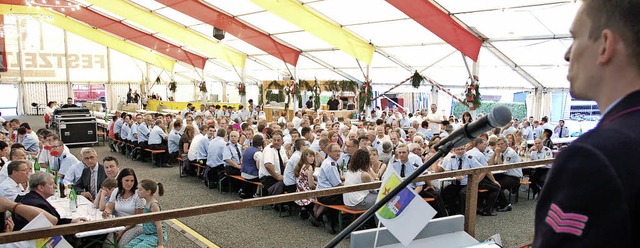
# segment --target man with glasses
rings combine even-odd
[[[73,165],[72,166],[67,172],[64,179],[65,184],[69,184],[74,185],[77,183],[80,178],[85,167],[88,166],[89,161],[86,159],[88,155],[85,154],[93,152],[95,154],[95,150],[91,148],[82,148],[80,152],[82,161],[79,162]]]
[[[14,202],[18,195],[22,195],[28,192],[27,188],[27,184],[31,170],[32,169],[28,166],[29,162],[22,160],[13,161],[7,165],[9,177],[0,184],[0,196],[8,199]]]
[[[357,150],[359,146],[359,142],[355,139],[351,139],[346,141],[345,148],[346,146],[345,152],[341,154],[341,156],[338,161],[337,160],[339,166],[341,166],[341,173],[344,169],[345,170],[342,166],[346,167],[349,163],[351,158],[353,155]]]
[[[341,150],[338,144],[334,143],[330,143],[328,146],[328,156],[322,163],[318,177],[318,183],[316,189],[322,189],[331,188],[343,185],[343,177],[341,177],[339,165],[337,161],[340,160]],[[335,225],[337,218],[336,212],[328,210],[329,212],[323,216],[323,220],[328,231],[332,234],[336,232]],[[317,200],[322,203],[328,205],[344,205],[342,194],[337,195],[318,197]]]
[[[69,150],[65,148],[63,141],[56,137],[51,144],[51,154],[54,158],[54,162],[51,169],[54,171],[58,171],[59,179],[63,179],[68,170],[74,165],[78,163],[79,161]]]
[[[91,201],[95,198],[97,193],[99,192],[101,183],[108,177],[106,173],[103,165],[98,163],[98,158],[97,154],[95,150],[91,148],[86,148],[82,153],[82,164],[86,166],[82,169],[81,175],[79,179],[75,185],[75,190],[80,194],[86,198]]]

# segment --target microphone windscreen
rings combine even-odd
[[[511,111],[508,107],[504,106],[496,106],[498,107],[494,107],[488,117],[489,124],[493,127],[502,127],[509,123],[512,119],[512,115]]]

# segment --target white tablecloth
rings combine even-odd
[[[69,208],[69,200],[68,196],[65,198],[60,198],[57,196],[53,196],[47,199],[52,206],[54,206],[62,218],[68,218],[72,219],[81,217],[85,217],[88,221],[97,220],[102,220],[102,212],[97,209],[93,207],[93,203],[91,202],[82,195],[78,195],[78,207],[76,211],[72,212]]]

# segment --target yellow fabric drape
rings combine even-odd
[[[252,0],[252,2],[299,27],[361,61],[370,64],[372,59],[375,48],[367,42],[357,37],[348,31],[324,17],[305,7],[296,0]]]
[[[209,57],[217,58],[227,62],[232,65],[243,68],[245,64],[247,56],[232,49],[224,45],[211,40],[196,32],[168,20],[123,0],[85,0],[88,2],[117,15],[136,24],[159,33],[169,38],[185,45],[204,54]]]
[[[168,71],[172,71],[175,64],[175,60],[136,45],[132,44],[105,32],[97,30],[91,27],[66,17],[56,12],[47,10],[48,9],[13,5],[0,4],[0,14],[6,15],[9,14],[38,14],[53,17],[49,23],[53,25],[82,37],[120,52]]]

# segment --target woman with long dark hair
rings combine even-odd
[[[145,206],[145,201],[139,197],[136,190],[138,187],[138,181],[134,170],[130,168],[123,168],[116,178],[118,186],[112,193],[103,214],[104,219],[112,216],[117,217],[128,216],[142,213]],[[120,231],[116,233],[116,237],[119,247],[123,247],[134,238],[143,233],[142,225],[127,225],[124,231]]]
[[[358,149],[354,154],[348,166],[348,170],[345,174],[345,186],[354,185],[370,182],[376,180],[376,173],[371,169],[370,152],[366,149]],[[343,194],[343,200],[346,207],[355,210],[364,210],[368,209],[374,205],[376,201],[377,195],[373,190],[364,190],[362,191],[358,191],[346,193]]]

